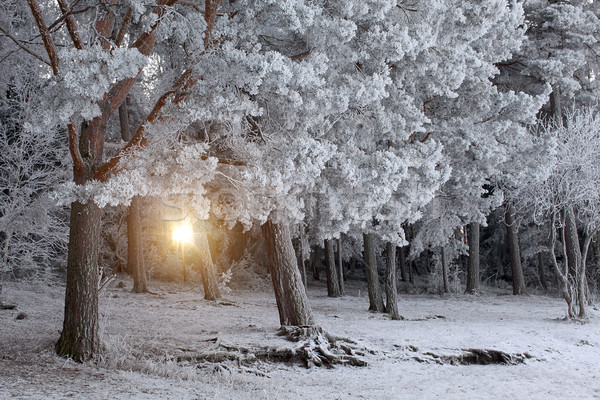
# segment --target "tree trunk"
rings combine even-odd
[[[201,221],[194,225],[194,243],[199,255],[198,259],[200,264],[201,273],[205,295],[204,298],[207,300],[215,300],[221,298],[215,267],[213,263],[212,256],[209,245],[206,230],[206,221]]]
[[[146,271],[143,250],[143,242],[140,215],[140,209],[141,199],[136,195],[132,200],[128,209],[127,222],[128,251],[127,266],[128,271],[132,274],[134,281],[133,292],[138,293],[148,292],[146,278]],[[131,135],[128,111],[129,98],[128,96],[119,108],[119,118],[122,140],[127,142],[131,139]]]
[[[327,239],[324,241],[325,251],[326,268],[327,276],[327,281],[328,297],[339,297],[341,296],[338,276],[336,268],[335,257],[334,244],[333,239]]]
[[[401,281],[406,283],[407,279],[407,269],[405,253],[405,248],[401,246],[398,250],[399,256],[399,260],[401,276]]]
[[[321,253],[321,248],[318,246],[314,246],[311,255],[311,264],[313,275],[313,280],[318,281],[320,280],[320,275]]]
[[[397,293],[396,270],[396,245],[389,242],[386,243],[386,278],[385,282],[386,292],[386,304],[385,311],[390,314],[390,317],[395,320],[400,319],[397,302]]]
[[[293,242],[297,260],[298,267],[301,274],[303,284],[306,289],[307,286],[307,282],[306,269],[304,259],[304,246],[303,241],[301,236]]]
[[[70,231],[68,249],[67,280],[63,329],[59,340],[56,345],[56,350],[59,355],[71,358],[76,361],[83,361],[91,358],[99,347],[98,322],[98,292],[99,276],[98,261],[100,229],[102,211],[96,204],[91,201],[85,204],[76,201],[71,204]]]
[[[139,196],[135,196],[132,201],[128,209],[127,224],[128,246],[128,252],[127,265],[128,271],[132,274],[134,281],[133,292],[138,293],[148,292],[147,286],[145,262],[144,260],[142,232],[139,211],[141,200]]]
[[[579,311],[578,315],[581,319],[586,317],[586,307],[587,303],[585,285],[586,287],[586,275],[579,240],[574,212],[571,206],[565,210],[565,225],[564,229],[565,239],[565,243],[569,275],[570,273],[575,281],[575,285],[577,296],[576,300],[579,306]]]
[[[449,293],[448,271],[448,268],[446,258],[446,251],[444,246],[442,246],[441,249],[441,259],[442,269],[443,289],[444,293]]]
[[[368,234],[363,234],[364,244],[364,255],[366,268],[369,302],[369,310],[380,312],[384,312],[384,305],[378,277],[377,263],[375,249],[375,240],[374,235],[370,233]]]
[[[337,264],[338,280],[339,284],[340,294],[342,297],[344,294],[344,271],[342,255],[342,247],[341,238],[337,238]]]
[[[480,227],[479,223],[473,222],[468,225],[468,235],[469,253],[467,267],[467,281],[465,293],[472,294],[479,290],[480,280],[480,257],[479,253],[480,231]]]
[[[284,224],[274,224],[269,218],[262,228],[266,244],[273,284],[280,318],[281,326],[300,326],[313,325],[313,316],[297,265],[296,258],[293,249],[289,228]]]
[[[516,217],[515,219],[516,212],[513,203],[509,202],[507,205],[507,209],[505,213],[505,221],[507,228],[507,237],[513,281],[513,295],[521,295],[526,293],[526,289],[520,256],[520,252],[516,224]]]
[[[539,251],[538,256],[538,273],[542,287],[547,291],[548,290],[548,286],[545,274],[544,267],[543,253]]]

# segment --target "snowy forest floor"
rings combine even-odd
[[[399,307],[403,320],[393,321],[383,314],[369,313],[364,283],[351,281],[345,298],[327,298],[324,284],[309,284],[309,295],[317,323],[329,333],[355,341],[354,348],[365,350],[366,367],[307,368],[297,365],[257,360],[253,361],[247,356],[260,349],[294,346],[278,335],[279,322],[274,296],[270,291],[232,291],[216,302],[205,301],[200,286],[150,281],[150,287],[154,294],[131,294],[132,280],[121,275],[100,298],[101,337],[105,347],[100,357],[92,362],[80,364],[55,356],[53,346],[59,335],[63,318],[64,286],[6,282],[3,295],[5,302],[17,305],[15,310],[0,310],[0,399],[7,399],[427,399],[577,399],[600,398],[600,311],[594,307],[587,323],[564,321],[566,305],[562,299],[535,295],[517,297],[496,291],[474,296],[399,295]],[[459,365],[467,349],[497,350],[515,355],[514,365]],[[205,361],[206,355],[228,354],[232,348],[248,350],[239,359],[213,363]],[[18,313],[25,313],[27,318],[17,319]]]

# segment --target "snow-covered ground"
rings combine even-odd
[[[123,276],[124,289],[114,284],[101,297],[101,336],[106,348],[95,362],[80,364],[54,356],[53,345],[58,338],[62,322],[64,286],[6,283],[3,296],[6,302],[16,304],[16,310],[0,310],[0,399],[386,399],[583,399],[600,398],[600,312],[593,308],[588,323],[564,321],[565,303],[561,299],[539,296],[516,297],[499,293],[471,296],[400,295],[399,308],[404,320],[392,321],[384,315],[367,312],[366,289],[359,283],[352,283],[345,298],[327,299],[325,288],[318,284],[309,287],[309,295],[318,324],[332,334],[354,340],[358,349],[366,349],[367,367],[305,368],[299,365],[259,362],[239,366],[232,361],[222,365],[177,361],[178,357],[193,360],[196,354],[232,347],[254,349],[294,345],[276,335],[279,324],[274,298],[271,292],[232,291],[220,302],[205,302],[200,287],[152,281],[150,285],[154,294],[132,294],[132,282]],[[513,365],[454,365],[437,363],[435,355],[455,355],[472,348],[501,350],[510,353],[531,356],[524,363]],[[21,311],[28,316],[24,319],[15,319]]]

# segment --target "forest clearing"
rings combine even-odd
[[[53,349],[60,326],[64,286],[60,285],[12,284],[6,286],[7,295],[18,305],[17,310],[0,310],[0,383],[2,399],[294,399],[462,399],[466,398],[507,399],[591,399],[600,397],[599,363],[600,357],[600,313],[594,308],[590,320],[584,324],[566,320],[562,299],[539,295],[516,297],[504,289],[487,290],[480,296],[404,294],[399,295],[399,306],[403,319],[394,321],[381,314],[367,312],[366,285],[354,283],[343,298],[327,298],[324,284],[309,285],[309,294],[317,322],[330,333],[356,341],[356,347],[365,350],[365,367],[306,368],[301,365],[261,360],[240,363],[236,361],[212,362],[177,361],[178,357],[212,353],[234,347],[257,351],[269,347],[289,347],[295,345],[276,335],[279,324],[273,294],[268,291],[234,290],[219,301],[205,301],[201,288],[174,283],[150,282],[153,294],[131,294],[132,280],[120,275],[118,282],[125,281],[125,288],[119,288],[116,281],[102,296],[100,303],[103,341],[106,349],[98,360],[81,364],[56,356]],[[486,365],[452,365],[458,362],[442,362],[434,356],[457,356],[472,348],[495,350],[526,357],[522,363]],[[17,312],[26,312],[27,318],[16,321]]]

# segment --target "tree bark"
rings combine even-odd
[[[389,242],[386,243],[386,278],[385,282],[386,292],[386,305],[385,310],[390,316],[394,320],[400,319],[397,302],[397,293],[396,270],[396,245]]]
[[[516,225],[516,217],[515,219],[516,212],[513,203],[509,202],[507,205],[507,209],[505,213],[505,221],[507,228],[507,237],[513,281],[513,295],[521,295],[526,293],[526,289],[522,267]]]
[[[266,243],[271,275],[280,318],[281,326],[299,326],[314,325],[313,316],[297,265],[288,226],[284,224],[274,224],[270,217],[262,227],[263,233]]]
[[[373,234],[363,234],[364,244],[364,255],[366,268],[369,302],[369,310],[379,312],[384,312],[385,309],[379,282],[375,249],[375,239]]]
[[[219,291],[216,269],[213,262],[206,231],[206,221],[200,221],[194,225],[194,243],[197,249],[199,256],[199,260],[202,279],[205,294],[204,298],[207,300],[216,300],[221,298],[220,289]]]
[[[338,275],[336,268],[335,258],[334,243],[333,239],[327,239],[324,241],[325,253],[326,266],[328,297],[340,297],[341,295],[339,284],[339,280]]]
[[[338,280],[340,292],[340,295],[343,296],[344,294],[344,271],[342,255],[342,245],[341,238],[337,238],[337,264]]]
[[[56,345],[56,350],[59,355],[71,358],[76,361],[83,361],[91,358],[97,350],[99,345],[98,324],[98,291],[99,277],[98,260],[101,217],[102,213],[100,208],[92,201],[85,204],[74,201],[71,205],[70,232],[68,248],[67,280],[63,328],[61,335]]]
[[[465,293],[472,294],[479,290],[480,280],[480,257],[479,253],[480,231],[480,227],[479,223],[473,222],[468,225],[468,236],[469,252],[467,266],[467,281]]]

